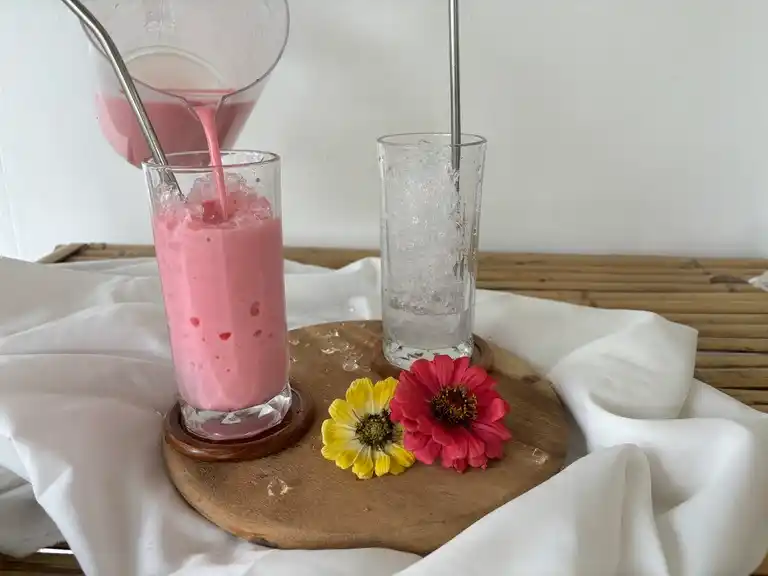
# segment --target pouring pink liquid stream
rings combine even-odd
[[[222,163],[221,152],[217,130],[216,121],[216,107],[209,105],[200,105],[193,108],[199,119],[206,137],[211,164],[214,168],[214,173],[221,214],[225,221],[228,215],[227,198],[227,191]]]
[[[240,183],[227,183],[221,157],[217,127],[217,108],[215,104],[202,103],[194,107],[206,138],[214,176],[215,194],[208,190],[196,195],[194,191],[184,201],[156,213],[153,224],[158,264],[160,269],[175,368],[181,395],[188,404],[197,409],[230,412],[262,404],[279,395],[288,382],[288,359],[284,288],[281,221],[265,198],[243,189]]]

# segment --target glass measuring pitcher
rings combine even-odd
[[[119,50],[132,77],[162,146],[166,154],[206,149],[206,138],[195,111],[202,106],[216,108],[215,119],[219,142],[222,148],[232,146],[259,98],[270,74],[283,54],[289,33],[289,12],[286,0],[229,0],[222,2],[202,0],[85,0],[84,4],[104,26]],[[95,64],[97,117],[103,134],[115,150],[132,164],[138,166],[151,155],[132,110],[104,53],[87,28]]]

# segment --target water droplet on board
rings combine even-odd
[[[343,362],[342,367],[345,371],[351,372],[360,368],[358,361],[362,358],[362,354],[358,353],[354,353],[346,357]]]
[[[343,370],[350,372],[357,370],[359,367],[356,360],[352,358],[346,358],[342,365]]]
[[[285,483],[282,479],[277,478],[270,481],[267,488],[268,496],[272,497],[277,496],[282,496],[288,493],[292,488]]]

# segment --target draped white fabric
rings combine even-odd
[[[227,535],[190,510],[164,475],[159,448],[162,415],[174,401],[175,389],[156,267],[151,260],[48,267],[0,259],[0,468],[0,535],[0,550],[21,555],[65,537],[87,574],[116,576],[142,574],[345,576],[476,574],[523,575],[746,575],[760,563],[768,548],[768,418],[693,379],[696,332],[648,313],[598,310],[498,293],[478,292],[476,332],[525,358],[553,381],[583,434],[583,443],[573,443],[572,464],[549,481],[492,513],[426,558],[385,550],[284,551],[263,549]],[[375,318],[379,316],[378,261],[369,258],[336,271],[287,263],[286,278],[289,323],[292,328],[326,321]]]

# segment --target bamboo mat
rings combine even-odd
[[[655,256],[593,256],[486,252],[479,256],[478,288],[505,291],[599,308],[649,310],[660,314],[673,321],[691,326],[700,332],[695,376],[760,411],[768,412],[768,294],[749,285],[747,280],[768,270],[768,259],[694,258]],[[89,244],[70,244],[61,246],[39,261],[43,263],[71,262],[154,256],[154,247],[143,245]],[[338,268],[364,257],[376,255],[375,251],[348,249],[286,248],[285,257],[294,261],[333,268]],[[74,560],[65,566],[62,556],[56,555],[44,570],[44,555],[38,554],[31,558],[33,564],[21,563],[6,564],[0,555],[0,574],[73,574]],[[768,576],[768,558],[755,574]]]
[[[506,291],[600,308],[648,310],[658,313],[673,321],[692,326],[699,331],[696,377],[763,412],[768,412],[768,294],[751,286],[747,280],[768,269],[768,259],[687,258],[654,256],[604,256],[556,255],[485,252],[479,256],[478,288]],[[71,244],[60,247],[40,261],[50,263],[154,256],[154,247],[145,245]],[[367,256],[376,255],[374,251],[350,249],[285,248],[286,259],[335,269]]]

